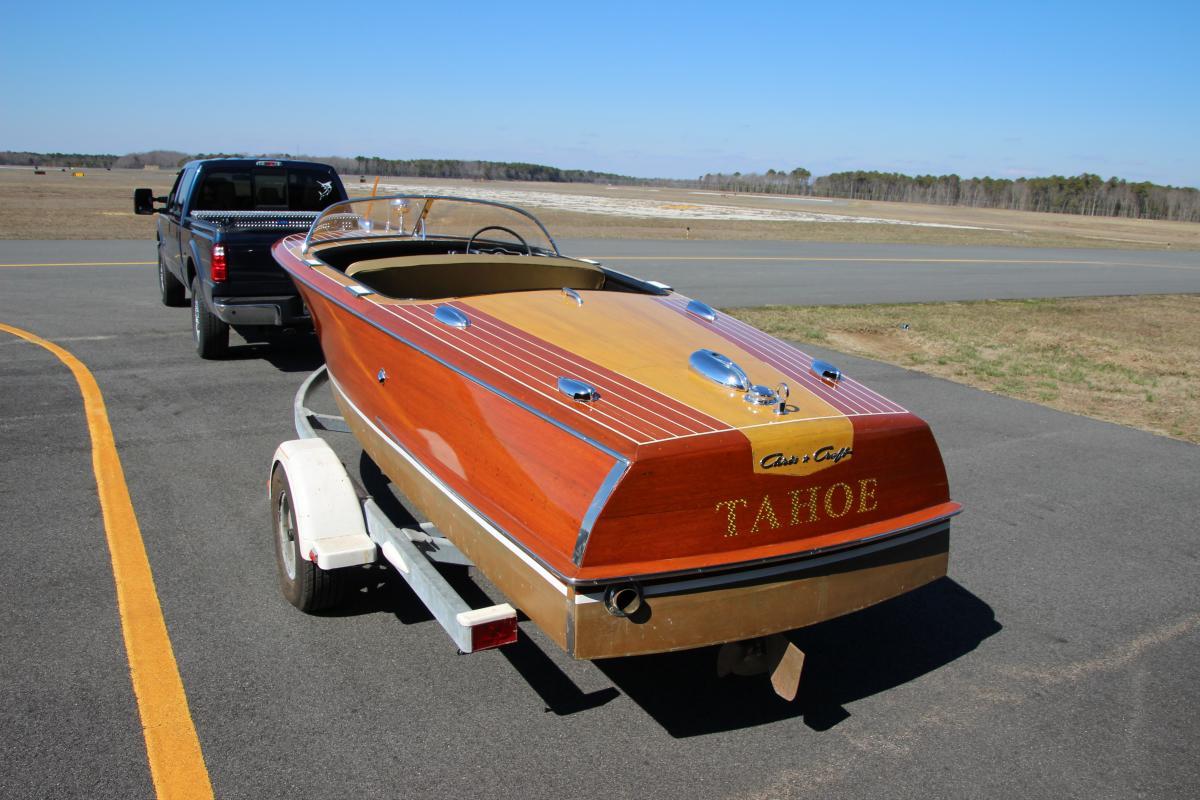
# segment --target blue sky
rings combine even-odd
[[[353,2],[41,3],[10,7],[0,38],[0,149],[119,153],[155,149],[519,160],[648,176],[693,177],[708,171],[808,168],[817,174],[852,168],[1002,176],[1084,172],[1200,187],[1200,84],[1196,54],[1200,39],[1200,5],[1181,2],[852,3],[416,3]]]

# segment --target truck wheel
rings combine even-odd
[[[187,305],[185,294],[185,286],[168,271],[163,260],[160,246],[158,256],[158,278],[161,300],[164,305],[170,307],[181,307]]]
[[[198,276],[193,279],[191,290],[192,321],[193,335],[197,351],[202,359],[216,359],[225,355],[228,347],[229,333],[229,325],[218,318],[209,311],[204,301]]]
[[[305,560],[300,552],[296,520],[290,487],[284,468],[277,465],[271,476],[271,502],[273,514],[273,535],[279,584],[284,597],[294,606],[304,612],[312,612],[328,608],[338,603],[344,594],[345,574],[339,570],[325,570],[312,561]]]

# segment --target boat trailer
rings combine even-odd
[[[302,611],[318,611],[337,599],[336,583],[345,576],[339,569],[378,563],[380,554],[392,565],[464,654],[514,643],[518,639],[517,612],[508,602],[474,609],[438,570],[437,563],[473,567],[472,562],[430,522],[419,523],[417,527],[396,524],[363,486],[353,478],[320,432],[351,433],[343,417],[312,410],[309,397],[328,384],[328,370],[324,365],[311,373],[298,389],[293,402],[293,420],[298,439],[284,442],[275,450],[268,483],[283,594]],[[717,655],[718,676],[769,674],[775,692],[788,701],[796,697],[805,654],[783,635],[776,635],[721,645]]]
[[[289,575],[286,552],[290,544],[300,558],[324,572],[321,579],[333,579],[333,569],[378,563],[380,553],[392,565],[464,654],[497,647],[517,641],[517,612],[507,603],[473,609],[437,569],[436,563],[472,566],[471,562],[429,522],[410,528],[396,525],[370,495],[348,472],[329,444],[318,435],[318,431],[350,433],[342,417],[312,411],[308,401],[313,392],[327,385],[328,373],[323,365],[308,377],[297,392],[293,405],[294,427],[300,439],[284,442],[277,448],[272,463],[271,498],[281,562],[287,577],[298,575],[302,566],[295,562]],[[321,597],[317,592],[300,592],[299,602],[285,589],[285,596],[304,611],[319,609]]]

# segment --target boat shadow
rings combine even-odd
[[[903,684],[953,662],[1002,629],[989,605],[948,577],[941,579],[897,598],[833,620],[789,632],[786,636],[807,655],[796,701],[786,702],[774,694],[766,676],[718,678],[716,670],[716,646],[674,653],[603,660],[593,662],[614,686],[585,693],[525,629],[517,642],[499,651],[539,696],[548,712],[566,716],[604,705],[624,692],[673,737],[682,738],[733,730],[799,717],[814,731],[827,731],[850,717],[845,705]],[[435,619],[406,583],[390,566],[372,565],[355,574],[347,601],[325,614],[333,617],[388,612],[404,624],[432,623]],[[398,525],[416,527],[421,523],[366,453],[360,453],[359,479],[384,512]],[[504,600],[477,569],[442,565],[439,569],[459,594],[475,608]]]
[[[500,648],[499,652],[538,695],[547,711],[559,715],[569,715],[604,705],[620,695],[616,688],[610,687],[585,693],[526,631],[522,629],[517,642]],[[340,617],[379,613],[392,614],[403,624],[435,623],[435,619],[420,599],[394,569],[384,564],[373,564],[357,570],[350,576],[345,600],[334,608],[320,613],[324,616]],[[364,487],[393,523],[401,527],[419,527],[420,521],[410,510],[382,472],[364,452],[360,456],[358,477]],[[459,595],[475,609],[504,601],[500,594],[477,569],[459,566],[440,565],[438,569]],[[524,624],[529,619],[518,611],[518,619]]]
[[[850,717],[845,705],[906,683],[964,656],[1002,628],[989,605],[951,579],[944,578],[898,598],[846,616],[787,633],[788,638],[806,654],[797,700],[788,703],[774,694],[766,676],[717,678],[715,647],[659,655],[614,659],[596,662],[605,675],[677,739],[744,728],[800,716],[811,730],[826,731]]]

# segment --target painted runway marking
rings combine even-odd
[[[156,262],[142,261],[135,262],[74,262],[20,263],[0,264],[0,268],[9,267],[80,267],[111,266],[147,266],[156,265]]]
[[[130,669],[130,675],[140,714],[150,770],[157,797],[161,800],[191,799],[208,800],[214,795],[165,623],[141,533],[128,490],[102,394],[90,370],[68,350],[29,332],[1,323],[0,330],[51,351],[73,373],[81,393],[92,446],[92,462],[113,571],[119,613]]]
[[[588,256],[587,258],[599,261],[756,261],[801,262],[894,263],[923,264],[1006,264],[1135,267],[1197,271],[1200,266],[1175,265],[1109,261],[1083,260],[990,259],[945,258],[843,257],[769,256]]]

